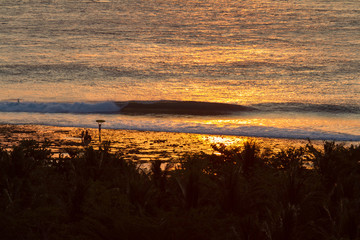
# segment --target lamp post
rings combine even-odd
[[[98,122],[99,132],[99,143],[101,143],[101,124],[105,122],[105,120],[96,120],[97,124]]]

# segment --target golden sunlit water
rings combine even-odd
[[[360,2],[347,0],[291,0],[287,1],[267,0],[198,0],[180,1],[176,0],[72,1],[55,0],[49,1],[34,0],[21,2],[5,0],[0,2],[0,124],[34,124],[70,127],[97,127],[95,119],[105,119],[104,128],[133,130],[176,132],[295,139],[318,139],[346,141],[360,141],[360,88],[359,79],[360,57],[359,50]],[[253,111],[232,112],[223,115],[208,116],[149,114],[122,115],[120,107],[114,106],[113,102],[125,102],[132,100],[148,102],[159,100],[193,101],[244,105],[257,109]]]

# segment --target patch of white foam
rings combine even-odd
[[[36,102],[0,102],[0,112],[17,112],[40,113],[80,113],[78,114],[85,113],[112,113],[120,111],[120,107],[113,102],[84,103],[84,102],[67,103],[57,102],[51,102],[47,103],[41,102],[40,103]]]

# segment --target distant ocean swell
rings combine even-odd
[[[247,106],[232,104],[207,102],[185,101],[138,101],[116,102],[109,101],[107,102],[77,102],[73,103],[55,102],[16,102],[10,101],[0,102],[0,112],[16,112],[39,113],[61,113],[84,114],[128,114],[133,115],[156,114],[191,115],[201,115],[206,116],[235,114],[245,112],[290,112],[313,113],[346,114],[360,114],[360,106],[354,105],[309,104],[307,103],[264,103]]]

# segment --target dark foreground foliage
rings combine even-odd
[[[0,239],[76,239],[80,240],[105,239],[113,240],[120,239],[264,239],[282,240],[301,239],[360,239],[360,146],[345,147],[331,142],[325,142],[323,149],[319,150],[309,144],[302,148],[289,148],[277,153],[261,149],[255,144],[250,142],[238,147],[213,146],[219,154],[208,155],[204,154],[190,155],[175,169],[171,171],[159,161],[154,161],[149,172],[140,169],[135,163],[124,160],[118,155],[109,153],[109,143],[104,143],[98,151],[90,147],[58,159],[51,158],[51,153],[45,146],[33,141],[24,141],[10,151],[0,150]]]

